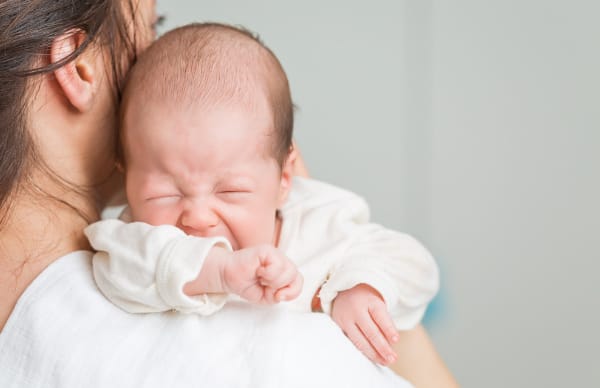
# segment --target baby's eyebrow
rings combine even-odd
[[[234,177],[234,178],[225,179],[220,182],[221,184],[225,183],[227,184],[244,185],[242,186],[252,185],[253,183],[252,179]]]
[[[226,173],[218,182],[218,184],[223,184],[225,183],[229,184],[250,185],[254,183],[254,180],[250,177],[244,174],[234,173]]]

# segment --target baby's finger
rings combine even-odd
[[[303,276],[298,272],[295,277],[290,284],[278,290],[275,295],[276,300],[281,301],[287,301],[292,300],[298,297],[302,289],[303,283]]]
[[[359,350],[367,357],[372,361],[382,364],[385,364],[385,360],[379,355],[371,345],[360,329],[354,324],[350,324],[344,331],[346,335],[356,347]]]
[[[384,361],[384,365],[390,364],[396,361],[397,356],[385,337],[376,324],[368,314],[366,317],[357,322],[359,328],[366,338],[370,345],[381,357]]]
[[[270,266],[264,268],[264,271],[257,271],[257,273],[261,278],[261,283],[275,289],[278,289],[286,286],[293,282],[298,273],[297,269],[294,265],[290,263],[290,265],[281,264],[279,265],[274,264]]]
[[[263,286],[267,286],[271,285],[272,280],[278,275],[281,269],[278,265],[271,263],[267,265],[259,267],[256,271],[256,275],[260,284]]]
[[[263,299],[264,303],[269,304],[274,304],[279,302],[276,297],[276,289],[274,289],[270,287],[264,287],[263,290]]]
[[[290,263],[285,266],[283,271],[277,279],[279,288],[286,287],[292,285],[296,281],[298,277],[302,277],[297,268],[294,264]]]
[[[380,304],[368,309],[373,320],[377,325],[381,331],[385,336],[390,344],[398,342],[399,337],[399,333],[394,324],[385,304]]]

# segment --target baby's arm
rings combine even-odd
[[[284,255],[282,251],[270,245],[264,245],[243,249],[232,252],[222,248],[216,247],[212,249],[203,266],[197,278],[185,285],[184,292],[188,295],[196,295],[208,293],[233,293],[253,303],[274,303],[296,298],[302,290],[303,278],[295,264]]]
[[[193,312],[205,315],[212,314],[223,306],[226,300],[226,293],[207,294],[190,297],[183,292],[183,285],[196,278],[213,247],[218,246],[225,250],[231,250],[229,243],[225,238],[198,238],[187,235],[178,228],[166,225],[154,226],[139,222],[129,223],[112,219],[97,222],[87,227],[84,231],[93,248],[98,251],[93,256],[93,271],[96,283],[105,296],[115,304],[126,311],[136,313],[160,312],[174,309],[183,312]]]
[[[253,302],[272,303],[297,297],[302,287],[302,278],[295,265],[276,248],[268,246],[245,249],[233,252],[227,240],[221,237],[205,238],[189,236],[176,227],[166,225],[154,226],[139,222],[128,223],[118,220],[107,220],[95,223],[86,228],[85,232],[92,246],[98,251],[93,258],[94,277],[98,286],[107,298],[126,311],[136,313],[165,311],[173,309],[184,312],[194,312],[204,315],[209,315],[220,309],[225,302],[227,293],[234,293]]]
[[[415,327],[420,321],[428,304],[438,290],[438,269],[431,255],[420,243],[410,236],[383,228],[379,225],[368,222],[369,215],[368,206],[360,197],[354,197],[342,202],[337,210],[332,210],[332,220],[348,238],[348,248],[322,287],[319,295],[323,310],[330,313],[348,336],[369,358],[383,364],[388,364],[394,361],[396,356],[392,349],[392,345],[399,337],[396,329],[405,330]]]

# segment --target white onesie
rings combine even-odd
[[[318,290],[323,310],[329,314],[331,304],[337,293],[362,283],[372,286],[383,296],[397,329],[411,329],[419,323],[429,302],[438,290],[439,281],[437,265],[427,250],[414,238],[369,222],[369,208],[365,201],[355,194],[328,184],[305,178],[294,178],[289,198],[280,210],[282,225],[279,246],[297,265],[304,278],[303,290],[298,298],[282,305],[297,311],[310,311],[312,298]],[[145,312],[164,311],[172,309],[209,315],[220,309],[227,300],[227,296],[212,294],[190,297],[183,293],[183,285],[197,277],[207,253],[216,243],[231,249],[225,238],[201,238],[189,236],[174,226],[153,226],[138,222],[129,223],[118,220],[104,220],[91,225],[85,231],[93,247],[98,251],[93,257],[94,275],[98,286],[111,301],[129,312]]]

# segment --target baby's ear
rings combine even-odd
[[[295,167],[296,160],[298,156],[298,152],[294,146],[292,146],[286,159],[282,167],[280,183],[280,189],[278,203],[278,207],[281,207],[286,200],[292,185],[292,180],[294,175]]]

